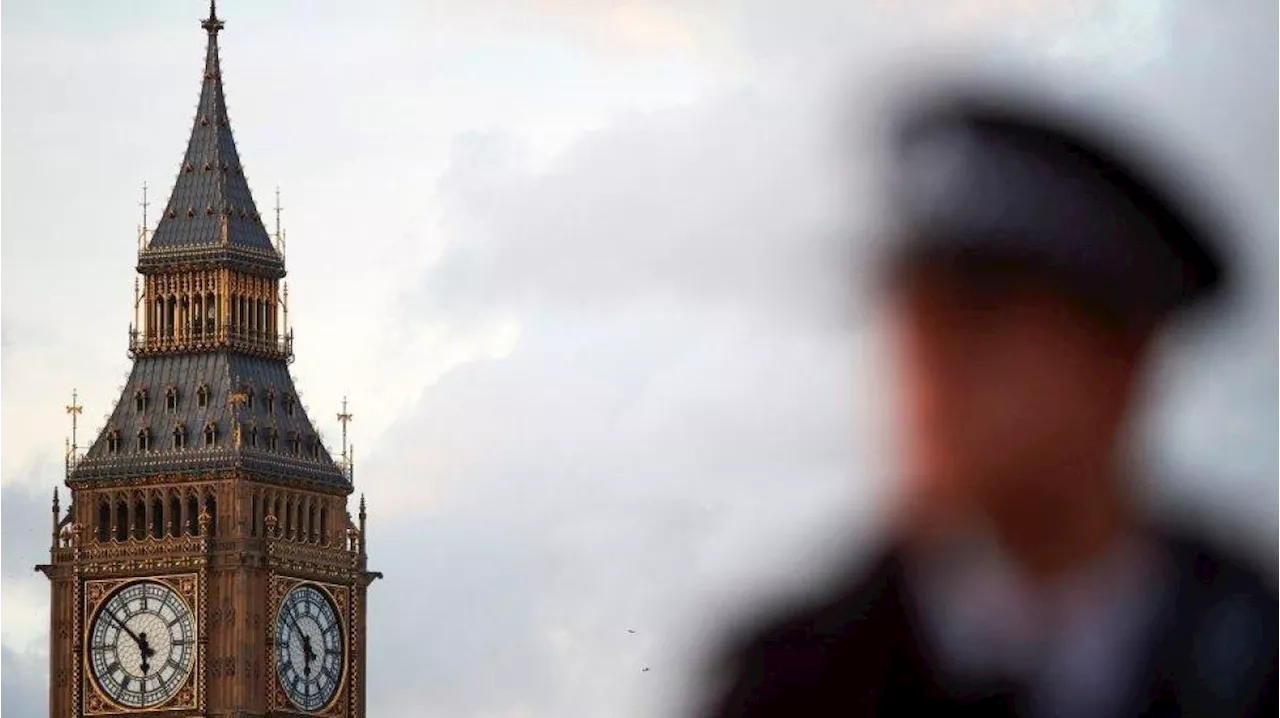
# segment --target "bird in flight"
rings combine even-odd
[[[642,668],[641,672],[649,672],[650,670],[650,668],[646,666]]]
[[[636,634],[636,631],[633,629],[628,629],[627,632],[629,634]]]

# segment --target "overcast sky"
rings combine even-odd
[[[947,55],[986,70],[1015,68],[1072,97],[1101,100],[1144,125],[1222,206],[1237,230],[1243,284],[1230,319],[1173,337],[1159,364],[1143,426],[1156,495],[1229,515],[1274,566],[1277,504],[1277,11],[1276,2],[932,0],[796,2],[521,0],[351,3],[223,1],[222,58],[231,122],[259,208],[266,214],[282,187],[297,381],[331,446],[342,395],[351,396],[358,489],[369,494],[371,566],[388,577],[372,586],[368,658],[370,715],[613,717],[671,715],[686,701],[700,659],[728,619],[819,574],[851,542],[873,530],[888,474],[882,347],[848,261],[873,217],[876,145],[868,129],[901,61]],[[141,182],[163,207],[191,127],[203,60],[202,2],[5,2],[3,12],[2,388],[3,707],[14,715],[42,715],[47,693],[48,583],[30,567],[47,559],[49,493],[61,480],[65,406],[75,386],[85,409],[82,441],[103,423],[125,378]]]

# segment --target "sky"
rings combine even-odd
[[[370,567],[387,575],[370,589],[369,714],[579,718],[678,715],[696,691],[701,662],[725,630],[769,598],[797,592],[877,531],[892,470],[883,345],[858,267],[876,218],[877,122],[886,99],[929,65],[1024,77],[1066,101],[1107,108],[1133,125],[1230,219],[1241,281],[1227,313],[1171,330],[1158,357],[1137,435],[1151,500],[1231,526],[1274,567],[1277,517],[1277,8],[1275,2],[949,0],[767,2],[763,0],[316,2],[223,1],[222,65],[232,126],[258,206],[267,217],[280,187],[297,360],[291,368],[309,411],[333,447],[342,397],[350,396],[357,488],[368,496]],[[0,529],[2,537],[0,708],[31,716],[46,711],[48,587],[32,566],[47,559],[49,494],[59,482],[71,389],[84,406],[81,442],[102,425],[130,368],[126,347],[143,181],[157,216],[178,168],[198,96],[203,57],[202,2],[7,1],[0,19],[2,130],[0,313]]]

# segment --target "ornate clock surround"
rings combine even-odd
[[[268,611],[266,624],[269,632],[265,648],[264,665],[269,667],[268,709],[278,715],[321,716],[341,718],[352,714],[355,695],[349,686],[353,673],[353,656],[357,655],[356,633],[352,628],[356,623],[351,587],[322,581],[288,575],[273,574],[270,580]],[[282,686],[276,668],[276,637],[275,626],[284,600],[291,590],[302,585],[313,586],[322,591],[334,605],[340,625],[344,647],[342,670],[334,696],[325,708],[310,712],[299,709],[290,699]]]
[[[124,713],[164,713],[176,711],[198,711],[203,709],[203,667],[205,647],[203,617],[206,599],[205,586],[198,573],[182,573],[151,576],[124,576],[112,578],[85,580],[81,585],[82,610],[77,612],[77,627],[87,636],[93,619],[118,589],[140,582],[152,582],[164,585],[174,591],[185,603],[191,614],[197,638],[194,648],[194,660],[183,685],[174,696],[155,706],[138,708],[122,706],[106,695],[92,674],[91,655],[87,647],[81,652],[76,679],[83,696],[82,715],[118,715]]]

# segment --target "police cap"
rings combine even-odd
[[[891,262],[900,267],[932,261],[963,267],[999,265],[1038,279],[1120,321],[1152,323],[1215,292],[1224,284],[1224,265],[1216,237],[1188,209],[1142,169],[1105,144],[1105,134],[1034,104],[1005,97],[968,95],[931,98],[901,115],[896,126],[891,203],[896,225]]]

